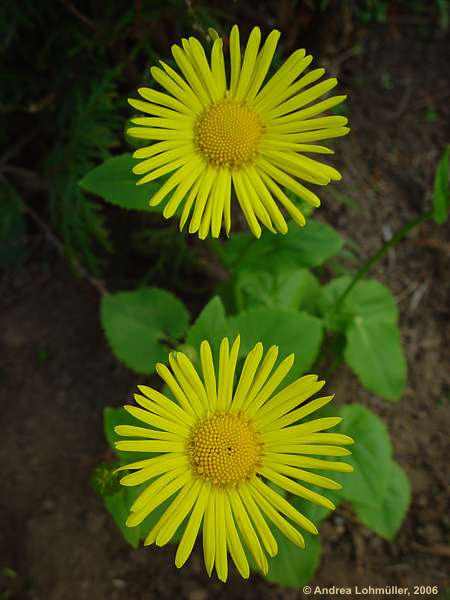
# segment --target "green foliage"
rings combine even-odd
[[[449,166],[450,146],[447,146],[440,159],[437,166],[434,180],[433,197],[433,216],[436,223],[441,224],[445,223],[448,217],[448,213],[450,206]]]
[[[226,267],[237,270],[248,269],[261,269],[269,271],[289,267],[297,268],[302,267],[317,267],[336,254],[341,249],[343,242],[342,238],[332,227],[311,219],[304,227],[300,228],[291,222],[287,235],[275,235],[270,232],[263,232],[261,238],[257,239],[250,233],[239,233],[234,235],[224,244],[216,243],[214,247],[219,256]]]
[[[144,186],[136,186],[137,177],[132,173],[132,169],[136,162],[130,154],[123,154],[107,159],[105,162],[86,173],[79,183],[82,189],[97,195],[113,205],[128,209],[148,211],[155,211],[160,210],[159,207],[150,207],[148,202],[152,195],[160,186],[162,182],[152,182]]]
[[[291,353],[296,353],[296,362],[286,381],[293,379],[308,370],[312,365],[318,353],[322,337],[322,324],[320,320],[311,315],[289,309],[260,307],[241,312],[236,316],[230,318],[230,328],[241,335],[240,355],[246,355],[257,342],[261,341],[266,348],[274,344],[280,347],[280,359],[284,358]]]
[[[84,87],[78,84],[75,92],[67,95],[57,122],[59,134],[57,141],[47,160],[47,169],[49,184],[49,206],[52,222],[62,230],[67,256],[72,260],[81,258],[92,271],[98,271],[99,265],[93,243],[97,243],[104,248],[109,248],[108,236],[99,205],[88,199],[78,185],[79,178],[90,169],[99,158],[105,158],[115,141],[114,130],[118,127],[119,119],[116,89],[116,82],[119,72],[115,69],[92,81],[88,80]]]
[[[332,330],[340,332],[345,336],[344,358],[365,386],[370,390],[389,400],[396,400],[400,397],[406,382],[406,362],[402,351],[397,323],[398,313],[397,305],[390,291],[377,280],[359,280],[340,304],[339,300],[351,283],[351,277],[341,277],[333,280],[323,287],[319,305],[321,313],[328,327]]]
[[[193,348],[198,359],[200,345],[203,340],[207,339],[211,346],[215,360],[215,364],[218,364],[219,348],[222,338],[230,334],[229,326],[224,307],[219,297],[214,297],[204,308],[189,330],[186,337],[186,344]]]
[[[238,310],[260,305],[271,307],[282,307],[312,311],[315,305],[320,288],[318,280],[312,272],[305,268],[295,268],[283,267],[281,265],[272,271],[254,270],[242,270],[237,272],[234,281],[233,307]]]
[[[213,350],[217,365],[219,347],[221,339],[227,335],[231,341],[239,334],[241,338],[240,351],[240,356],[244,357],[258,341],[262,342],[266,349],[273,344],[278,345],[280,349],[280,361],[292,352],[296,354],[296,362],[287,380],[291,379],[308,370],[316,358],[322,338],[322,325],[320,320],[309,314],[281,307],[259,307],[240,312],[236,315],[227,317],[221,300],[216,296],[204,309],[188,332],[186,343],[193,348],[198,357],[200,343],[204,338],[209,341]]]
[[[346,461],[353,465],[355,470],[350,477],[346,474],[336,474],[334,478],[342,483],[344,487],[340,493],[344,499],[353,502],[375,506],[379,505],[384,495],[387,485],[392,449],[389,435],[381,419],[364,406],[356,405],[345,405],[339,413],[343,418],[340,432],[350,436],[355,440],[355,444],[351,447],[352,454]]]
[[[406,382],[406,362],[401,346],[399,331],[396,326],[388,323],[371,320],[365,320],[361,317],[356,317],[346,332],[347,344],[344,353],[345,360],[357,375],[366,388],[389,400],[399,400]]]
[[[354,512],[362,523],[379,535],[390,541],[394,540],[395,536],[403,521],[411,500],[411,486],[405,471],[395,462],[391,460],[388,470],[388,476],[386,488],[381,500],[376,507],[366,504],[353,504]]]
[[[22,201],[16,190],[7,184],[0,185],[0,268],[10,267],[23,260],[25,253],[25,249],[24,245],[26,232]]]
[[[126,500],[125,490],[122,489],[114,494],[112,494],[103,498],[106,507],[112,516],[117,526],[125,539],[132,547],[137,548],[139,543],[140,536],[138,527],[131,528],[127,527],[125,523],[129,513],[129,506]]]
[[[102,325],[110,345],[117,357],[133,370],[139,373],[149,374],[153,372],[156,363],[167,359],[167,349],[174,346],[177,340],[181,338],[186,330],[188,322],[188,313],[182,302],[169,292],[156,288],[141,288],[134,291],[111,294],[107,294],[102,298],[101,311]]]
[[[389,540],[393,540],[408,510],[410,501],[410,485],[407,477],[402,468],[392,459],[392,444],[382,420],[367,408],[359,405],[346,405],[340,409],[339,413],[343,418],[340,428],[341,432],[351,436],[355,441],[352,451],[353,455],[346,460],[354,466],[354,472],[349,476],[345,474],[333,474],[334,478],[344,484],[340,492],[338,501],[349,501],[357,517],[370,529]]]

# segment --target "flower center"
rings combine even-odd
[[[248,479],[254,474],[259,463],[262,444],[257,433],[249,421],[241,415],[227,412],[216,412],[198,424],[193,433],[190,445],[190,456],[194,472],[199,476],[210,481],[216,486],[235,486]]]
[[[253,162],[257,156],[260,142],[264,127],[261,117],[243,102],[226,99],[208,107],[198,119],[195,130],[195,137],[197,146],[209,163],[218,166],[227,166],[234,167]]]

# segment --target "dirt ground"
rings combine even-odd
[[[210,599],[290,599],[308,597],[298,590],[285,590],[254,576],[245,584],[233,571],[227,586],[206,578],[199,547],[181,573],[173,566],[174,548],[130,550],[88,482],[92,467],[109,456],[102,429],[102,407],[124,403],[137,383],[142,381],[119,364],[108,349],[99,324],[98,293],[84,279],[76,279],[38,231],[32,233],[30,256],[25,266],[0,278],[0,378],[2,439],[0,449],[2,476],[0,500],[0,598],[41,600],[149,600],[155,598]],[[409,368],[408,386],[400,403],[386,403],[365,391],[345,367],[328,383],[340,402],[362,402],[384,417],[393,440],[396,460],[405,468],[412,482],[412,506],[394,544],[389,544],[359,525],[345,505],[320,527],[323,550],[321,566],[311,586],[408,586],[414,596],[413,585],[438,586],[441,598],[448,597],[449,532],[448,493],[448,433],[450,429],[448,357],[448,231],[429,222],[382,261],[373,274],[390,287],[398,299],[401,315],[401,330]],[[450,98],[445,57],[449,40],[419,41],[413,28],[397,32],[376,30],[362,42],[362,54],[329,61],[350,93],[349,113],[353,130],[351,136],[339,142],[337,155],[345,180],[333,189],[355,201],[355,207],[329,190],[319,215],[361,246],[361,256],[367,256],[393,231],[430,204],[432,179],[436,161],[449,137]],[[9,577],[4,567],[14,570],[16,577]],[[416,598],[429,597],[420,591]]]

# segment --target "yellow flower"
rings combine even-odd
[[[169,542],[184,521],[183,531],[174,562],[180,568],[189,557],[201,525],[203,529],[203,547],[206,570],[210,576],[214,565],[219,579],[227,581],[229,553],[243,578],[249,577],[249,567],[242,539],[264,575],[269,570],[266,554],[277,555],[277,544],[267,521],[271,523],[293,542],[303,549],[304,539],[296,525],[316,535],[316,526],[268,484],[272,482],[285,490],[329,509],[335,509],[330,500],[301,484],[298,480],[335,491],[342,486],[329,478],[310,471],[315,470],[350,472],[353,468],[346,463],[309,456],[339,457],[351,454],[344,446],[354,441],[344,434],[324,432],[342,421],[340,417],[327,417],[298,423],[305,417],[330,402],[333,395],[305,402],[325,384],[314,375],[303,376],[283,389],[276,391],[294,364],[294,355],[288,356],[276,367],[278,348],[273,345],[263,358],[263,346],[258,342],[247,356],[235,390],[234,379],[240,341],[238,336],[230,348],[227,337],[221,341],[217,378],[209,342],[203,340],[200,350],[202,378],[185,354],[175,351],[168,356],[171,370],[161,363],[156,370],[175,396],[175,402],[151,387],[138,386],[143,395],[135,394],[139,406],[124,406],[130,414],[152,428],[122,425],[115,428],[117,434],[138,439],[117,441],[118,450],[161,454],[122,466],[120,470],[134,470],[120,480],[124,486],[133,486],[150,482],[133,504],[126,523],[129,527],[139,525],[155,509],[174,495],[174,499],[148,534],[144,544],[162,546]]]
[[[287,233],[288,226],[279,205],[300,225],[304,225],[305,217],[284,192],[288,189],[314,207],[321,205],[318,196],[303,185],[298,180],[323,186],[342,177],[337,170],[305,155],[310,153],[333,154],[331,149],[313,142],[347,135],[349,129],[344,116],[316,116],[344,101],[346,96],[333,96],[314,104],[316,100],[334,88],[338,81],[334,77],[316,83],[326,72],[320,68],[304,73],[313,59],[302,50],[295,51],[273,75],[266,80],[280,34],[277,30],[271,31],[260,50],[261,32],[257,26],[252,30],[242,57],[239,30],[235,24],[230,33],[230,75],[227,81],[222,40],[214,30],[209,30],[213,41],[210,63],[200,42],[194,37],[182,40],[182,47],[173,44],[172,53],[181,74],[160,60],[161,67],[152,67],[151,74],[165,92],[144,88],[138,90],[144,100],[128,100],[133,107],[152,116],[131,119],[136,126],[127,130],[130,136],[154,142],[149,146],[138,149],[133,157],[143,160],[132,170],[143,177],[136,183],[143,184],[171,174],[150,200],[151,207],[158,205],[171,194],[163,212],[166,218],[172,217],[179,207],[183,206],[180,223],[181,230],[190,217],[189,233],[197,233],[202,240],[210,234],[218,238],[223,224],[228,236],[231,228],[231,205],[232,187],[250,229],[257,238],[261,235],[261,224],[273,232]]]

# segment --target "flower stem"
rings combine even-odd
[[[366,261],[357,272],[336,302],[332,314],[338,312],[346,298],[360,279],[369,272],[376,263],[379,262],[382,257],[386,255],[389,250],[396,245],[408,235],[410,231],[420,224],[428,219],[432,216],[433,211],[430,209],[407,223],[391,238],[387,241],[371,256]]]

